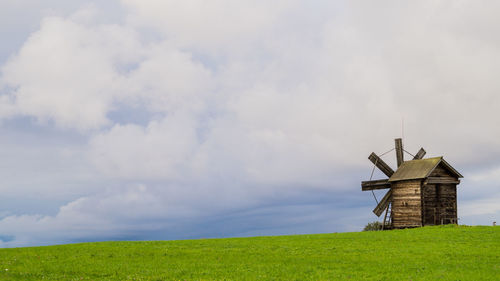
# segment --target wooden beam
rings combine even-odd
[[[375,213],[379,218],[382,213],[388,206],[388,205],[391,201],[392,194],[392,190],[389,190],[378,204],[373,211],[373,213]]]
[[[382,230],[384,230],[386,228],[387,218],[388,213],[390,208],[390,204],[391,204],[390,202],[387,206],[387,208],[386,208],[383,222],[382,226]],[[388,224],[388,227],[390,227],[390,224]],[[389,220],[390,222],[390,218],[389,216]]]
[[[394,173],[394,171],[379,157],[373,152],[372,152],[368,158],[372,163],[380,169],[383,173],[389,177],[391,177]]]
[[[380,180],[364,181],[361,183],[362,191],[376,190],[381,189],[386,189],[391,187],[391,185],[388,181],[388,179],[384,179]]]
[[[397,162],[397,167],[399,167],[404,161],[403,147],[402,140],[401,138],[397,138],[396,140],[395,138],[395,146]]]
[[[420,148],[420,149],[414,157],[413,160],[417,160],[421,159],[425,156],[426,152],[423,148]]]
[[[460,182],[460,180],[455,178],[447,177],[429,177],[425,180],[424,184],[459,184]]]

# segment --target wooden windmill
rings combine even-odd
[[[457,223],[457,212],[456,187],[463,176],[441,157],[423,159],[426,152],[422,147],[410,161],[404,161],[402,138],[397,138],[395,144],[397,167],[396,172],[372,151],[368,159],[388,177],[387,179],[365,181],[361,182],[362,191],[371,191],[379,189],[390,189],[377,205],[373,211],[379,217],[385,210],[383,228],[403,228],[430,225]]]

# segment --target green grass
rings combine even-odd
[[[0,249],[0,280],[213,280],[492,280],[500,280],[500,227],[475,226],[444,226],[388,231],[267,237],[170,241],[126,242],[107,242],[74,244],[55,246],[7,249]]]

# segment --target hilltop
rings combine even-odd
[[[54,246],[0,249],[0,280],[218,280],[337,280],[341,279],[364,280],[500,280],[500,227],[478,226],[473,227],[450,225],[387,231],[263,237],[168,241],[112,242],[85,243]]]

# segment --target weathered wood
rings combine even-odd
[[[398,207],[394,206],[395,207],[393,213],[394,214],[408,216],[412,216],[419,217],[422,215],[416,213],[420,211],[420,206],[416,207],[417,206],[407,207],[406,208],[401,206]]]
[[[390,189],[373,211],[378,217],[385,212],[383,227],[400,228],[416,227],[427,225],[457,223],[457,200],[456,187],[460,182],[459,178],[463,177],[441,157],[426,159],[419,161],[404,162],[404,151],[402,139],[395,139],[395,147],[398,169],[396,173],[379,157],[374,152],[367,158],[390,179],[381,180],[365,181],[361,183],[362,190]],[[412,160],[423,159],[427,152],[421,147]],[[385,224],[389,216],[390,225]]]
[[[398,195],[399,196],[409,199],[414,198],[412,199],[419,200],[420,200],[420,193],[419,191],[412,188],[407,190],[406,189],[395,191]]]
[[[441,159],[440,167],[441,166],[442,166],[446,168],[453,176],[459,178],[463,178],[463,176],[454,168],[446,161],[443,159]]]
[[[380,180],[364,181],[361,183],[362,191],[376,190],[381,189],[386,189],[391,187],[390,182],[389,184],[388,179],[384,179]]]
[[[386,222],[390,222],[390,218],[389,216],[389,221],[387,216],[390,208],[391,203],[389,202],[385,211],[384,220],[383,219],[382,230],[383,230],[391,226]]]
[[[399,167],[404,161],[403,147],[402,140],[401,138],[397,138],[396,140],[395,138],[395,147],[397,162],[397,167]]]
[[[457,186],[455,185],[453,186],[454,192],[454,203],[453,201],[454,205],[453,207],[454,213],[453,221],[452,223],[458,224],[457,205],[457,191],[456,193]]]
[[[441,164],[435,168],[429,176],[430,177],[447,177],[458,178],[455,176],[449,171]]]
[[[456,184],[446,183],[436,183],[432,184],[427,184],[422,187],[422,199],[424,208],[423,211],[423,225],[437,225],[442,224],[457,223],[456,194]]]
[[[435,187],[435,192],[436,196],[434,197],[435,203],[434,214],[435,212],[434,220],[434,224],[438,225],[439,224],[440,224],[442,216],[441,211],[440,197],[440,193],[441,187],[440,189],[440,184],[436,184]]]
[[[375,213],[379,218],[382,213],[388,206],[391,200],[391,190],[389,190],[382,199],[373,211],[373,213]]]
[[[424,185],[435,184],[441,183],[442,184],[459,184],[460,182],[460,180],[456,178],[448,177],[429,177],[424,181]]]
[[[394,205],[394,209],[396,210],[400,210],[404,212],[409,211],[413,212],[414,211],[420,210],[420,200],[416,199],[412,199],[414,200],[401,200],[397,201]]]
[[[420,148],[420,149],[414,157],[413,160],[416,160],[421,159],[425,156],[426,152],[423,148]]]
[[[401,212],[393,211],[394,221],[407,219],[408,220],[415,220],[420,221],[421,219],[421,218],[420,214],[413,213],[409,213]]]
[[[392,227],[397,228],[414,227],[422,225],[421,192],[421,180],[412,180],[410,181],[404,181],[392,183]]]
[[[372,152],[368,158],[368,159],[386,175],[389,177],[391,177],[394,173],[394,171],[379,157],[373,152]]]
[[[419,219],[409,220],[411,219],[400,219],[394,218],[392,225],[393,228],[403,228],[414,227],[418,227],[422,226],[422,225]]]

